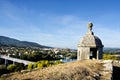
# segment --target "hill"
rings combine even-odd
[[[48,46],[44,46],[37,43],[25,41],[22,41],[15,39],[3,36],[0,36],[0,46],[4,46],[13,47],[33,47],[46,48]]]
[[[120,53],[120,48],[104,48],[104,52],[107,53]]]
[[[51,66],[46,68],[40,69],[31,70],[27,72],[28,71],[18,72],[17,72],[6,75],[1,76],[0,79],[7,80],[12,80],[16,79],[21,80],[109,80],[105,78],[108,78],[102,73],[101,72],[103,69],[104,68],[101,62],[102,61],[93,60],[95,61],[89,60],[85,60],[87,61],[78,61],[72,62],[61,64]]]

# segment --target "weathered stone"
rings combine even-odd
[[[111,60],[103,60],[103,64],[104,62],[103,66],[104,66],[102,73],[102,78],[105,80],[112,80],[112,76],[113,68],[113,64],[112,66],[113,61]]]
[[[78,44],[78,50],[77,59],[79,60],[90,59],[94,59],[92,58],[97,59],[102,59],[103,47],[102,42],[96,35],[95,37],[93,31],[92,33],[92,28],[93,24],[91,23],[89,23],[88,26],[88,31],[86,35],[82,38]]]

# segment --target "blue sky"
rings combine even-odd
[[[40,44],[49,46],[65,48],[72,48],[76,49],[79,41],[81,37],[83,37],[87,31],[87,24],[88,22],[92,22],[94,24],[93,29],[94,34],[99,37],[102,41],[105,47],[115,47],[120,48],[120,36],[119,38],[120,32],[120,1],[118,0],[0,0],[0,35],[2,36],[6,36],[24,41],[29,41],[36,42]]]

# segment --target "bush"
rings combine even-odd
[[[43,66],[41,63],[38,63],[37,68],[41,69]]]
[[[30,63],[30,65],[29,63],[27,68],[29,69],[33,69],[37,68],[42,69],[40,68],[51,66],[51,65],[63,63],[64,62],[58,61],[60,60],[54,61],[42,60],[43,61],[39,61],[33,64]]]
[[[46,67],[49,66],[49,62],[46,60],[42,61],[41,60],[42,67]]]
[[[14,72],[17,66],[13,64],[10,64],[7,68],[8,71],[10,72]]]
[[[43,60],[42,61],[38,61],[37,64],[37,68],[40,68],[47,67],[54,64],[54,62],[53,61]]]
[[[17,62],[15,71],[19,71],[25,69],[24,64],[22,63],[18,63]]]
[[[0,59],[0,64],[4,64],[4,59]]]
[[[38,63],[36,61],[33,65],[33,69],[37,68]]]
[[[53,61],[49,61],[49,65],[50,64],[49,66],[53,65],[56,63]]]
[[[64,63],[62,61],[58,60],[54,63],[57,64]]]
[[[31,63],[29,63],[27,69],[31,70],[32,68],[33,70],[33,64]]]
[[[118,60],[118,58],[110,54],[103,54],[103,59],[106,60]]]
[[[5,65],[0,65],[0,75],[7,73],[7,69]]]

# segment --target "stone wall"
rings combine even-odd
[[[113,75],[113,80],[120,80],[120,61],[116,60],[117,61],[113,61],[113,74],[112,77]]]
[[[104,68],[102,72],[102,73],[103,77],[102,75],[103,79],[104,80],[120,80],[120,61],[116,60],[103,60],[104,65],[103,63]]]
[[[120,61],[118,60],[114,60],[113,62],[113,66],[120,67]]]
[[[103,67],[104,67],[102,72],[101,73],[102,75],[100,80],[113,80],[112,77],[113,67],[112,62],[114,61],[110,60],[103,60]]]

